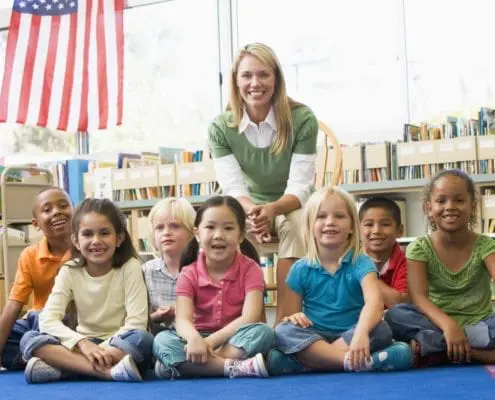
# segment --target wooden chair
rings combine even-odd
[[[319,189],[327,184],[334,186],[338,185],[341,181],[343,158],[340,144],[335,134],[326,124],[319,120],[319,130],[324,133],[324,140],[323,147],[318,148],[316,165],[315,188]],[[333,148],[331,153],[334,155],[334,163],[330,182],[326,183],[326,175],[329,170],[329,145],[331,144]]]

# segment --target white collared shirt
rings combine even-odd
[[[300,200],[301,204],[305,203],[309,197],[311,187],[314,182],[316,154],[293,154],[291,160],[289,176],[286,189],[284,194],[291,194],[295,196]],[[239,197],[241,196],[250,197],[243,177],[241,168],[235,156],[231,154],[226,156],[214,159],[214,164],[217,180],[222,190],[222,194],[234,197]],[[247,112],[244,109],[243,117],[239,125],[239,134],[244,134],[249,142],[254,146],[258,148],[263,148],[271,146],[276,136],[277,127],[274,109],[271,107],[266,119],[258,124],[251,121]]]

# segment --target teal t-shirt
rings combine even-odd
[[[431,301],[453,319],[461,326],[475,324],[493,314],[490,283],[491,277],[484,263],[484,259],[495,251],[495,240],[485,235],[478,235],[474,244],[471,256],[462,269],[457,272],[450,271],[439,259],[429,236],[425,236],[416,240],[407,247],[406,255],[407,259],[425,262],[427,267],[429,296]]]
[[[228,123],[233,119],[231,112],[223,113],[212,122],[209,128],[209,147],[213,158],[218,158],[233,154],[239,163],[245,180],[248,192],[255,203],[260,204],[276,201],[284,194],[289,176],[292,154],[316,154],[316,148],[318,129],[318,122],[312,111],[308,107],[301,105],[292,109],[293,127],[293,132],[286,147],[277,155],[271,153],[271,147],[259,148],[251,144],[244,134],[240,134],[237,127],[229,127]]]
[[[321,264],[311,264],[304,258],[297,261],[291,268],[286,280],[288,287],[302,297],[304,314],[312,321],[314,329],[336,333],[342,333],[350,329],[358,322],[361,311],[365,303],[361,283],[362,279],[369,273],[377,274],[376,266],[367,255],[361,254],[353,262],[352,258],[353,252],[349,250],[343,258],[339,267],[335,273],[331,275]]]

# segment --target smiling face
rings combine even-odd
[[[238,67],[237,76],[237,83],[240,94],[245,104],[248,114],[267,114],[271,106],[272,99],[275,89],[276,81],[274,71],[268,66],[264,64],[257,58],[247,53],[241,60]]]
[[[199,243],[200,248],[205,252],[207,267],[214,266],[216,267],[221,266],[228,268],[232,262],[239,246],[243,238],[240,229],[236,216],[227,205],[219,205],[221,206],[211,207],[205,210],[202,216],[201,222],[195,230],[195,235]]]
[[[353,232],[353,222],[345,202],[339,195],[333,194],[322,202],[318,210],[314,226],[314,236],[319,249],[336,250],[341,249],[347,245],[350,236]]]
[[[454,232],[464,230],[468,228],[470,219],[475,212],[475,202],[468,190],[467,182],[462,178],[452,175],[445,175],[437,180],[432,188],[430,198],[427,204],[428,216],[437,229],[446,232]]]
[[[402,235],[402,225],[398,225],[391,212],[384,208],[378,207],[372,207],[365,211],[361,218],[360,228],[363,244],[369,255],[373,256],[377,256],[383,253],[391,253],[397,238]]]
[[[73,208],[67,193],[60,189],[55,188],[46,190],[37,196],[33,209],[33,215],[32,224],[41,230],[49,241],[54,240],[68,240],[70,233],[70,222],[73,212]]]
[[[113,257],[117,247],[121,245],[124,237],[117,235],[114,227],[109,219],[104,215],[95,212],[91,212],[82,216],[79,226],[79,230],[77,236],[73,236],[73,241],[75,246],[80,252],[86,261],[86,265],[88,270],[105,272],[113,267]]]

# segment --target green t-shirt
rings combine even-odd
[[[429,236],[421,237],[407,247],[406,255],[407,259],[425,262],[427,267],[429,296],[430,300],[452,318],[461,326],[475,324],[493,314],[490,283],[491,277],[484,263],[485,258],[495,252],[495,240],[485,235],[478,235],[474,244],[472,254],[462,269],[457,272],[450,271],[439,259]]]
[[[287,146],[277,155],[271,154],[271,146],[263,148],[258,148],[251,144],[244,134],[240,134],[237,127],[229,127],[227,123],[232,120],[232,112],[226,112],[217,117],[211,124],[209,128],[209,145],[213,158],[218,158],[233,154],[240,165],[246,184],[248,192],[255,203],[260,204],[276,201],[284,194],[289,176],[292,154],[316,154],[316,148],[318,129],[318,122],[312,111],[308,107],[301,105],[292,109],[293,133],[289,139]]]

